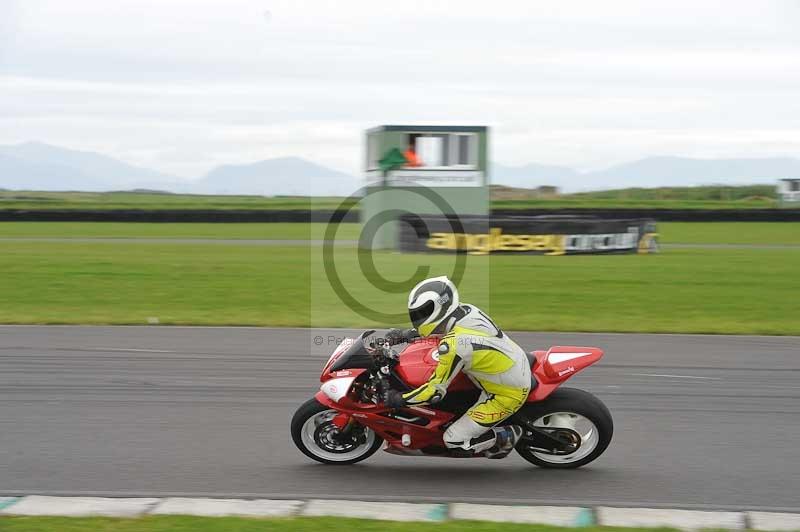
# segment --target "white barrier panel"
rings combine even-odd
[[[258,499],[254,500],[236,499],[182,498],[166,498],[149,513],[156,515],[184,515],[207,516],[247,516],[270,517],[282,517],[295,515],[302,505],[302,501],[292,500],[278,500]]]
[[[597,511],[597,521],[600,526],[645,527],[669,527],[683,530],[718,529],[738,530],[744,528],[744,514],[737,512],[717,512],[671,509],[629,508],[599,507]]]
[[[578,507],[537,506],[508,506],[456,503],[451,505],[450,518],[458,520],[466,520],[519,523],[530,524],[543,524],[566,527],[591,525],[593,520],[590,509]]]
[[[54,516],[98,516],[131,517],[137,516],[147,512],[161,500],[157,498],[111,498],[89,497],[67,497],[27,496],[14,504],[0,511],[1,515]]]
[[[369,502],[334,500],[310,500],[301,513],[305,516],[330,516],[386,520],[401,521],[441,521],[446,519],[447,513],[446,505],[440,504],[426,504],[383,502]]]

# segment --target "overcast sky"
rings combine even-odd
[[[239,163],[286,155],[302,156],[350,173],[360,172],[363,129],[383,123],[485,124],[492,127],[492,159],[505,164],[537,162],[593,169],[650,155],[711,157],[800,155],[800,0],[616,2],[612,1],[354,1],[0,0],[0,144],[33,140],[106,153],[129,162],[192,178],[221,163]]]

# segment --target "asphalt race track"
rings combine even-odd
[[[328,337],[344,335],[347,331],[289,329],[146,327],[48,327],[0,326],[0,495],[47,494],[247,496],[359,498],[369,500],[399,500],[624,505],[631,506],[800,510],[800,337],[762,337],[517,333],[512,336],[527,349],[555,344],[598,345],[608,353],[601,363],[572,379],[572,385],[591,391],[607,403],[615,417],[616,433],[608,452],[594,463],[577,471],[552,471],[535,468],[516,455],[501,461],[397,457],[380,452],[359,466],[332,467],[316,464],[293,448],[287,425],[295,407],[315,393],[322,364],[334,346]]]

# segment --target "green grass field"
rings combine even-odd
[[[633,188],[567,194],[547,199],[528,198],[524,191],[494,189],[492,207],[497,208],[623,208],[690,209],[733,209],[772,208],[777,206],[777,197],[774,185],[729,186],[709,186],[687,187]]]
[[[300,223],[144,223],[84,222],[0,222],[0,238],[169,238],[226,239],[253,239],[286,240],[323,239],[327,224],[319,223],[304,224]],[[360,228],[358,223],[342,224],[337,233],[338,239],[358,239]]]
[[[774,186],[753,186],[748,187],[686,187],[651,189],[629,189],[569,194],[548,198],[529,197],[530,191],[511,192],[507,193],[493,192],[492,208],[528,209],[595,208],[731,209],[777,208]],[[226,196],[132,192],[108,192],[104,193],[74,192],[0,191],[0,209],[82,209],[86,210],[111,209],[218,209],[222,210],[241,209],[337,209],[341,204],[344,198],[302,197]]]
[[[566,196],[549,199],[526,199],[492,200],[491,205],[492,209],[622,209],[705,209],[718,210],[765,209],[774,208],[778,206],[776,201],[768,198],[759,198],[743,200],[700,200],[678,199],[638,199]]]
[[[110,209],[212,209],[216,210],[249,209],[336,209],[342,202],[344,198],[308,197],[280,197],[174,194],[134,192],[51,192],[29,191],[8,191],[0,190],[0,209],[85,209],[89,210]]]
[[[231,517],[210,518],[183,516],[150,516],[134,519],[99,518],[21,517],[0,517],[0,529],[4,532],[285,532],[316,532],[322,530],[329,532],[349,532],[356,530],[363,532],[406,532],[411,525],[401,522],[335,518],[298,518],[266,519]],[[461,521],[439,523],[413,522],[414,532],[457,532],[465,530],[471,532],[533,532],[566,531],[575,529],[539,525]],[[633,532],[652,529],[601,527],[586,527],[579,530],[586,532]]]
[[[153,243],[49,242],[0,240],[0,323],[53,323],[142,324],[152,317],[165,324],[386,327],[403,324],[365,319],[342,305],[325,277],[320,246],[265,246]],[[800,249],[667,249],[657,255],[558,257],[532,256],[467,256],[466,278],[461,284],[463,299],[486,307],[506,329],[516,330],[800,334],[800,283]],[[726,235],[747,243],[797,243],[796,224],[757,224],[719,229],[722,224],[664,225],[670,241],[692,238],[714,243]],[[334,260],[345,286],[357,299],[381,311],[395,313],[404,309],[406,285],[391,295],[371,285],[362,275],[356,248],[339,247]],[[377,271],[396,282],[409,277],[419,265],[429,265],[431,274],[450,273],[455,256],[382,252],[374,254]],[[0,224],[0,237],[29,230],[23,226]],[[168,234],[188,229],[159,225]],[[358,226],[344,228],[353,239]],[[156,231],[155,227],[133,228],[129,231]],[[87,232],[101,231],[101,227],[87,225]],[[305,230],[322,234],[319,227]]]
[[[788,245],[800,245],[800,223],[760,222],[726,222],[704,223],[680,222],[657,223],[660,240],[664,243],[701,244]]]

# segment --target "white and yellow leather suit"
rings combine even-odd
[[[489,317],[474,305],[465,304],[459,306],[437,325],[435,332],[443,333],[438,347],[439,355],[438,365],[428,382],[402,396],[409,405],[432,403],[444,397],[448,386],[460,371],[464,372],[482,392],[477,402],[445,431],[444,440],[446,447],[469,449],[477,453],[487,450],[495,444],[496,432],[489,430],[516,412],[525,402],[531,387],[531,369],[524,350],[499,329]]]

